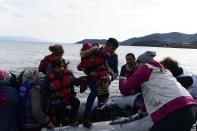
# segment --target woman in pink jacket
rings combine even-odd
[[[151,118],[153,125],[149,131],[190,131],[190,130],[197,119],[197,107],[195,102],[192,97],[176,80],[168,70],[164,68],[161,64],[153,59],[157,54],[154,52],[148,51],[138,56],[137,60],[139,63],[139,69],[136,70],[129,79],[125,80],[120,78],[120,92],[124,95],[128,95],[140,85],[144,99],[145,106],[148,113]]]

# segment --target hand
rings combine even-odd
[[[56,127],[52,121],[49,121],[47,126],[50,128],[55,128]]]
[[[111,83],[112,79],[112,76],[110,75],[108,75],[109,80]]]
[[[119,80],[126,80],[128,78],[121,76],[120,75]]]

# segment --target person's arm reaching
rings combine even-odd
[[[126,70],[125,72],[126,68],[126,65],[124,65],[121,67],[120,76],[125,77],[125,74]]]
[[[121,94],[126,95],[130,95],[132,91],[136,89],[138,87],[145,81],[149,80],[150,75],[152,71],[152,69],[149,69],[147,66],[143,65],[143,66],[139,68],[139,69],[134,72],[134,73],[129,79],[125,80],[120,79],[119,82],[119,89],[121,93]]]

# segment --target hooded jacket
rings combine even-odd
[[[140,65],[139,69],[135,71],[133,75],[127,80],[120,80],[120,90],[123,95],[128,95],[131,91],[135,89],[140,85],[141,85],[142,93],[144,97],[146,109],[150,116],[151,116],[153,123],[156,123],[173,111],[177,110],[189,105],[195,104],[195,103],[191,95],[179,84],[168,70],[164,69],[162,65],[159,63],[153,60],[151,60],[144,64]]]

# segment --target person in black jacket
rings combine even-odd
[[[128,80],[129,77],[133,72],[136,68],[136,59],[134,54],[133,53],[130,53],[126,54],[126,58],[125,56],[126,60],[126,64],[124,64],[121,68],[120,77],[123,76],[121,77],[126,77]]]

